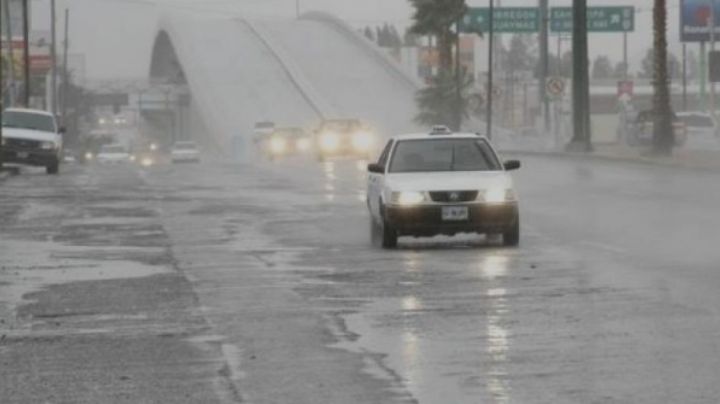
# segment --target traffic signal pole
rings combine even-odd
[[[568,150],[586,152],[592,151],[590,118],[588,45],[587,0],[573,0],[573,112],[574,134],[567,148]]]

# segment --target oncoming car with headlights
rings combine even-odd
[[[520,162],[514,160],[501,163],[494,149],[486,137],[474,134],[452,133],[448,131],[435,131],[430,134],[406,135],[390,138],[377,163],[369,164],[367,202],[371,217],[371,237],[385,248],[396,248],[398,236],[430,237],[438,235],[455,235],[460,233],[501,234],[505,245],[514,246],[519,245],[520,229],[518,203],[512,179],[508,172],[520,168]]]
[[[318,160],[323,161],[328,158],[337,157],[353,157],[357,158],[368,159],[373,152],[376,144],[376,136],[370,128],[356,119],[337,119],[333,120],[325,120],[315,132],[315,144]]]
[[[308,153],[312,148],[312,143],[310,138],[306,133],[304,129],[297,127],[291,127],[287,128],[278,128],[265,139],[266,144],[264,146],[265,152],[268,158],[272,160],[279,158]]]

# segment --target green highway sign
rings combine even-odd
[[[539,31],[539,12],[537,8],[531,7],[500,7],[494,9],[493,16],[493,31],[497,33],[535,33]],[[489,8],[470,8],[470,10],[461,22],[460,27],[460,32],[475,33],[483,33],[489,31]]]
[[[635,23],[634,19],[635,13],[634,7],[620,7],[589,7],[587,15],[588,25],[588,32],[633,32]],[[573,14],[572,7],[556,7],[551,9],[550,14],[550,30],[553,32],[572,32],[573,26]]]
[[[588,7],[588,32],[634,32],[635,20],[635,11],[633,6],[617,6],[613,7]],[[500,7],[494,9],[493,30],[497,33],[537,33],[540,29],[540,14],[537,7]],[[484,33],[489,31],[490,14],[488,8],[470,8],[460,24],[460,32],[469,33]],[[573,26],[573,16],[572,7],[555,7],[550,10],[550,31],[559,33],[572,32]]]

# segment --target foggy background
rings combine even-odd
[[[150,56],[159,16],[166,12],[180,12],[210,16],[225,16],[229,13],[271,19],[286,19],[295,17],[295,0],[58,0],[58,9],[71,8],[71,52],[84,54],[86,58],[86,79],[91,79],[147,77]],[[357,28],[380,25],[387,23],[393,24],[401,31],[410,24],[412,10],[407,0],[300,0],[301,11],[324,11],[338,16]],[[637,71],[646,51],[652,45],[652,2],[648,0],[590,0],[588,6],[608,6],[631,5],[636,7],[636,31],[629,35],[629,60],[631,72]],[[606,55],[616,62],[622,60],[621,34],[590,34],[590,51],[591,59],[599,55]],[[670,50],[676,55],[680,55],[679,28],[679,0],[670,0],[668,4],[669,12],[668,34]],[[34,0],[33,29],[49,29],[48,7],[40,7],[50,0]],[[496,0],[496,6],[529,6],[538,5],[536,0]],[[467,0],[470,7],[487,7],[488,0]],[[571,5],[570,0],[550,0],[550,7]],[[62,12],[58,12],[59,27],[62,27]],[[690,50],[699,46],[693,43]]]

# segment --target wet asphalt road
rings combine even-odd
[[[523,235],[521,248],[510,250],[482,237],[403,239],[398,251],[382,251],[370,245],[364,202],[364,164],[346,161],[319,163],[298,160],[248,165],[209,164],[141,169],[126,167],[70,167],[59,179],[31,173],[0,182],[0,331],[0,402],[233,402],[268,403],[567,403],[590,402],[647,403],[712,403],[720,401],[720,294],[720,232],[720,173],[679,170],[642,165],[531,157],[516,176],[521,200]]]

